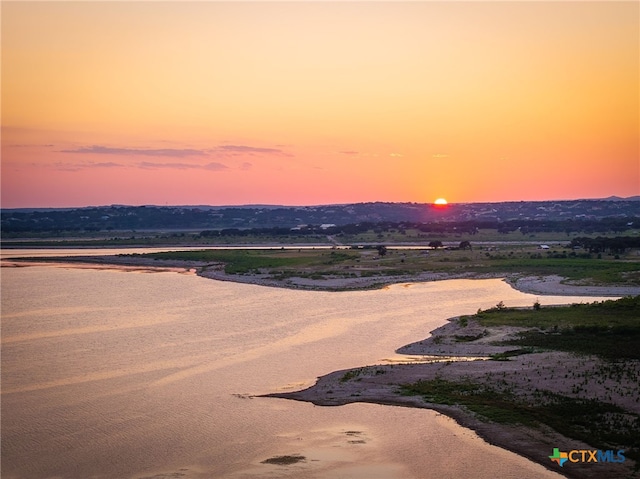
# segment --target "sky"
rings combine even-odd
[[[2,208],[107,205],[220,205],[253,204],[310,205],[378,201],[423,203],[443,197],[451,203],[574,199],[640,195],[639,114],[640,2],[536,2],[381,1],[257,2],[55,2],[1,1]]]

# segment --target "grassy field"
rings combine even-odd
[[[514,326],[536,328],[521,334],[519,338],[505,343],[525,347],[532,347],[596,355],[610,360],[625,359],[640,359],[640,296],[589,304],[574,304],[569,307],[540,307],[528,310],[495,307],[470,317],[486,327],[495,326]]]
[[[346,262],[353,261],[357,258],[357,254],[344,251],[332,250],[297,250],[283,249],[281,250],[209,250],[151,253],[140,256],[163,260],[175,260],[196,261],[210,263],[225,263],[225,273],[232,274],[241,274],[252,273],[267,270],[275,274],[284,271],[297,271],[301,269],[309,269],[323,271],[330,270],[337,265]]]
[[[538,306],[533,309],[520,309],[498,306],[467,317],[476,320],[483,326],[511,326],[534,327],[544,330],[583,327],[635,327],[640,328],[640,297],[636,296],[600,302],[574,304],[568,307],[544,307]]]
[[[330,237],[325,233],[280,235],[252,233],[244,235],[202,236],[196,231],[145,231],[77,232],[72,233],[62,232],[57,237],[50,232],[35,234],[28,240],[12,238],[11,234],[4,236],[3,247],[20,247],[28,244],[34,247],[64,246],[69,247],[115,247],[138,246],[186,246],[265,245],[269,244],[284,245],[306,244],[329,245],[337,244],[346,246],[368,244],[385,244],[400,245],[404,244],[427,245],[431,240],[454,244],[467,240],[473,243],[494,242],[518,244],[567,243],[576,237],[587,237],[609,236],[603,233],[590,234],[573,232],[568,234],[564,232],[540,232],[524,234],[519,231],[503,233],[495,229],[481,229],[475,234],[448,232],[423,232],[416,229],[408,229],[401,231],[394,228],[378,232],[373,229],[363,233],[351,235],[340,233]],[[623,232],[609,234],[615,236],[638,236],[640,229],[630,229]]]
[[[427,244],[433,240],[437,240],[454,243],[466,240],[472,242],[499,242],[522,243],[569,243],[574,237],[594,236],[607,236],[603,233],[591,234],[572,232],[568,234],[564,232],[540,232],[524,234],[518,230],[504,233],[494,229],[480,229],[474,234],[450,232],[425,232],[415,229],[407,229],[403,231],[395,230],[382,231],[378,233],[372,230],[356,235],[336,235],[336,239],[345,244],[380,243],[400,244],[405,243],[420,243]],[[637,236],[640,231],[631,229],[618,234],[621,236]]]
[[[559,275],[569,279],[593,282],[636,285],[640,284],[640,256],[635,251],[617,258],[606,255],[586,258],[560,248],[543,252],[534,246],[507,246],[476,248],[471,250],[388,249],[387,254],[381,257],[375,249],[314,249],[210,250],[158,253],[143,255],[150,258],[224,263],[228,274],[265,273],[277,278],[296,276],[303,277],[357,277],[415,275],[426,272],[460,274],[470,273],[495,275],[499,274],[520,273],[530,275]]]

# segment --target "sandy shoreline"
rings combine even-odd
[[[584,384],[583,377],[602,376],[608,367],[606,361],[593,357],[583,357],[557,351],[527,354],[515,357],[508,361],[495,361],[483,359],[472,361],[456,361],[455,357],[483,356],[513,350],[514,346],[499,346],[491,343],[510,337],[522,329],[501,327],[483,328],[471,321],[463,327],[456,318],[451,318],[447,324],[433,331],[429,338],[400,348],[397,352],[401,354],[447,356],[454,360],[417,364],[378,365],[333,372],[319,378],[315,385],[302,391],[269,394],[265,396],[303,401],[324,406],[335,406],[358,402],[362,402],[431,409],[453,418],[461,425],[471,429],[488,442],[516,453],[570,478],[617,478],[630,476],[634,463],[630,459],[622,464],[573,464],[560,468],[548,458],[555,446],[564,451],[585,449],[592,450],[593,446],[564,436],[546,426],[531,428],[520,425],[500,424],[479,419],[476,415],[463,407],[426,402],[421,396],[407,396],[400,393],[400,386],[418,381],[440,378],[450,381],[466,381],[495,388],[497,384],[524,399],[536,400],[532,392],[536,389],[581,399],[600,399],[607,397],[607,401],[633,413],[640,414],[640,403],[636,402],[638,385],[633,381],[615,381],[607,379],[601,383],[594,381]],[[481,329],[488,330],[485,336],[475,341],[461,342],[455,338],[462,336],[476,336]],[[640,374],[640,361],[631,361],[629,365],[636,376]]]
[[[425,272],[413,275],[375,276],[348,278],[338,277],[319,279],[293,277],[282,280],[272,278],[270,274],[226,274],[222,263],[209,263],[198,261],[172,260],[162,260],[128,256],[106,255],[102,256],[85,256],[34,258],[30,260],[3,259],[3,265],[14,265],[50,262],[110,266],[137,267],[159,269],[179,269],[192,270],[200,276],[220,281],[225,281],[291,289],[330,291],[346,291],[381,288],[392,284],[426,282],[453,279],[481,279],[502,278],[515,289],[525,293],[541,295],[616,297],[640,295],[640,286],[598,285],[574,284],[557,275],[541,276],[530,276],[518,274],[492,274]]]

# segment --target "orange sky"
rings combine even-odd
[[[639,119],[640,3],[634,2],[10,2],[2,1],[2,208],[114,204],[273,204],[302,205],[374,201],[429,202],[440,196],[456,202],[589,198],[640,195]]]

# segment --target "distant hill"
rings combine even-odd
[[[640,201],[640,194],[639,196],[635,196],[624,198],[616,196],[612,196],[605,198],[604,199],[604,200],[609,201]]]
[[[41,208],[1,210],[0,215],[2,233],[21,233],[51,231],[93,231],[198,230],[269,228],[292,228],[304,225],[339,225],[389,222],[394,223],[473,222],[496,223],[508,221],[581,221],[611,218],[632,222],[640,216],[640,196],[631,199],[611,197],[606,199],[590,200],[482,203],[457,203],[441,207],[423,203],[389,203],[383,202],[295,207],[270,205],[224,206],[135,206],[117,205],[96,207],[51,209]]]

